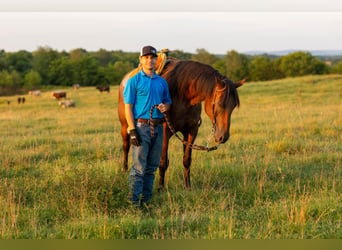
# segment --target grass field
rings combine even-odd
[[[133,209],[127,201],[128,189],[128,174],[121,170],[122,158],[120,127],[117,115],[117,87],[113,87],[110,94],[98,92],[95,88],[67,89],[68,97],[76,101],[76,108],[62,109],[51,96],[50,92],[45,92],[39,97],[26,96],[26,104],[16,104],[16,96],[0,98],[0,239],[265,239],[342,239],[342,75],[324,76],[311,76],[267,82],[249,82],[239,89],[241,107],[232,114],[231,139],[216,151],[208,153],[194,150],[191,175],[192,190],[184,190],[183,185],[182,146],[176,138],[172,138],[170,145],[170,166],[166,175],[166,191],[158,194],[156,188],[151,206],[142,210]],[[212,128],[204,113],[204,119],[196,144],[205,144]],[[6,100],[12,100],[8,106]]]

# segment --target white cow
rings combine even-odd
[[[40,96],[41,95],[41,91],[40,90],[36,90],[34,91],[30,91],[29,90],[28,95],[36,96]]]
[[[63,101],[59,101],[59,102],[58,104],[63,108],[75,107],[76,106],[76,102],[73,100],[65,100]]]

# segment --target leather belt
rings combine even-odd
[[[151,123],[154,127],[155,126],[159,125],[165,122],[165,119],[164,118],[158,119],[153,119],[151,120],[147,119],[140,118],[136,119],[136,121],[141,123],[151,125]]]

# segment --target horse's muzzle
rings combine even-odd
[[[216,144],[217,143],[222,144],[228,141],[228,140],[230,136],[229,134],[225,134],[218,137],[215,137]]]

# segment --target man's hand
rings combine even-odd
[[[137,131],[136,129],[132,129],[129,131],[130,141],[130,142],[132,145],[139,146],[141,145],[141,140],[140,136]]]
[[[157,108],[163,113],[167,112],[170,108],[170,104],[164,104],[162,103],[158,105]]]

